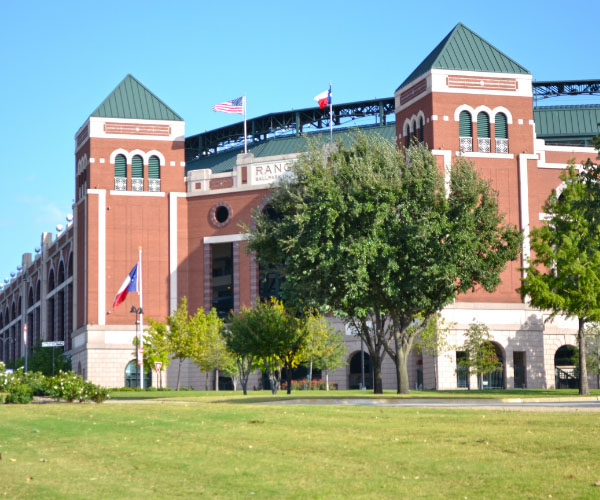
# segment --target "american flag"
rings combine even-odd
[[[213,111],[218,112],[228,113],[243,114],[243,103],[244,97],[240,97],[235,99],[221,103],[212,106]]]

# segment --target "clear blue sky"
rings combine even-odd
[[[2,182],[0,201],[0,280],[15,270],[24,252],[34,252],[43,231],[55,232],[56,223],[64,224],[74,198],[74,134],[89,115],[129,72],[185,119],[187,136],[235,122],[238,116],[211,112],[211,105],[247,93],[249,117],[313,105],[312,98],[332,81],[334,103],[389,96],[458,21],[463,23],[528,69],[536,80],[600,78],[596,22],[600,15],[600,2],[594,1],[582,5],[553,0],[485,2],[479,1],[311,1],[212,2],[198,1],[36,1],[3,3],[0,16],[0,95],[2,99],[0,127]]]

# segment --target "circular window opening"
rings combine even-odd
[[[215,214],[215,218],[217,222],[222,224],[222,223],[226,222],[230,215],[230,213],[228,207],[221,205],[216,208]]]

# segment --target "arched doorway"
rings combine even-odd
[[[361,351],[357,351],[351,356],[349,366],[349,389],[360,389],[362,382],[362,374]],[[364,385],[366,389],[373,389],[373,372],[369,354],[364,351]]]
[[[556,352],[554,357],[555,371],[555,388],[560,389],[574,389],[579,388],[579,375],[577,367],[578,350],[575,346],[569,345],[562,345]]]
[[[505,361],[502,347],[495,342],[490,342],[494,348],[495,354],[498,360],[502,365],[500,369],[482,375],[481,380],[482,385],[483,383],[482,389],[505,389]]]
[[[140,380],[138,367],[137,360],[131,360],[127,365],[125,371],[125,387],[135,388],[139,387]],[[152,383],[152,379],[151,372],[147,367],[144,374],[144,388],[151,387]]]

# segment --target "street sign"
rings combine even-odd
[[[157,361],[157,362],[153,363],[155,364],[155,368],[156,372],[160,372],[162,367],[162,362]]]
[[[24,345],[27,345],[27,323],[24,323],[23,331],[24,337]]]
[[[63,347],[64,345],[64,341],[51,341],[47,342],[42,342],[42,347]]]
[[[138,349],[137,363],[139,366],[143,365],[143,349],[144,348],[140,347]]]

